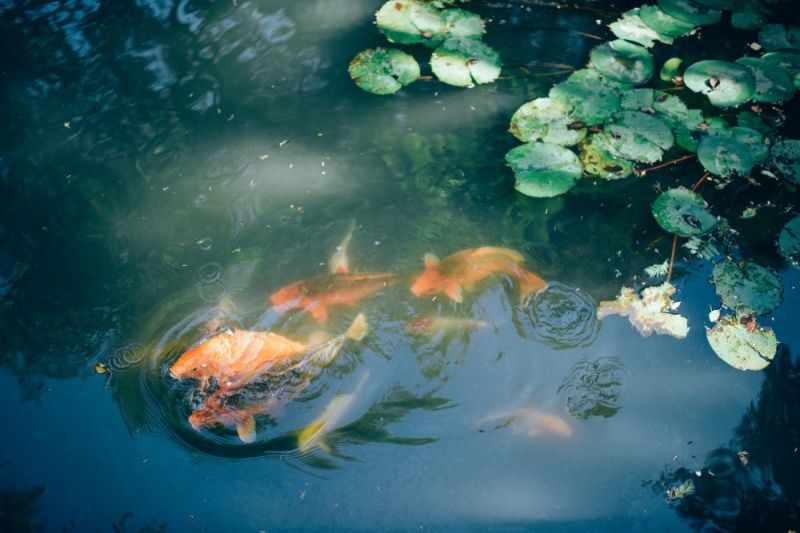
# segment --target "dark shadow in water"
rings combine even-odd
[[[660,490],[691,482],[695,491],[672,501],[676,511],[693,529],[705,531],[783,531],[796,530],[800,525],[800,408],[800,361],[796,361],[784,345],[771,364],[764,372],[764,380],[759,396],[747,410],[735,432],[735,436],[728,445],[714,450],[706,459],[700,476],[684,468],[662,474],[660,482],[655,485]]]
[[[35,522],[35,516],[39,511],[41,497],[45,491],[45,486],[39,486],[28,489],[10,490],[0,490],[0,531],[9,532],[20,532],[20,533],[44,530],[45,526],[44,522]]]

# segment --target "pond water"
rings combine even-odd
[[[719,360],[706,342],[709,311],[721,305],[709,280],[713,265],[679,246],[672,281],[691,329],[683,341],[663,334],[643,337],[621,316],[596,319],[596,303],[649,280],[642,269],[668,259],[672,240],[651,218],[650,205],[661,189],[695,183],[703,169],[694,161],[620,181],[585,180],[566,195],[540,200],[519,195],[503,155],[519,143],[507,132],[510,115],[524,102],[544,94],[570,71],[553,65],[584,66],[591,48],[612,37],[607,27],[629,4],[548,7],[545,2],[472,2],[465,5],[488,20],[486,40],[504,59],[503,79],[465,90],[424,79],[390,98],[365,94],[348,78],[347,65],[359,50],[386,44],[372,22],[381,0],[237,0],[231,2],[66,0],[59,2],[0,2],[3,86],[0,221],[0,381],[3,436],[0,440],[0,526],[5,530],[143,530],[410,529],[685,530],[697,528],[797,527],[800,496],[798,446],[800,270],[784,263],[774,240],[800,198],[795,188],[730,186],[720,191],[708,183],[707,201],[727,211],[746,257],[778,271],[784,286],[783,305],[765,319],[781,341],[777,360],[764,372],[741,372]],[[255,442],[243,443],[232,426],[195,429],[187,422],[195,401],[190,385],[167,372],[179,355],[219,327],[272,331],[299,341],[322,329],[334,336],[344,331],[360,311],[370,326],[362,342],[345,341],[335,359],[274,416],[257,416]],[[522,303],[514,280],[500,275],[481,282],[457,304],[443,295],[416,297],[409,289],[429,252],[441,257],[481,245],[514,249],[549,287]],[[300,311],[281,312],[270,305],[269,294],[295,281],[327,273],[331,256],[352,228],[347,255],[353,272],[398,274],[400,280],[352,306],[335,306],[324,325]],[[698,60],[712,44],[725,59],[736,59],[753,36],[724,26],[687,43],[681,53]],[[299,449],[298,434],[331,406],[340,408],[326,435]],[[668,503],[665,492],[692,478],[699,496]],[[440,331],[419,331],[433,315],[454,318]],[[771,198],[751,221],[731,215]]]

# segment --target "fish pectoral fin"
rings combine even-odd
[[[463,299],[463,291],[461,285],[457,284],[447,286],[444,290],[446,295],[454,301],[458,303],[462,303]]]
[[[242,419],[236,422],[236,427],[237,433],[241,441],[245,443],[253,443],[256,439],[256,426],[254,417],[248,414],[243,416]]]

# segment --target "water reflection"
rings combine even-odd
[[[564,396],[568,410],[572,416],[582,420],[595,416],[606,418],[613,416],[621,409],[620,394],[624,386],[624,381],[627,377],[622,361],[615,357],[598,357],[594,359],[584,358],[576,363],[565,377],[556,393]]]

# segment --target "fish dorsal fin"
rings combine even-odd
[[[423,258],[424,262],[425,269],[434,269],[438,267],[440,261],[438,257],[434,254],[430,253],[426,253]]]
[[[256,438],[256,429],[255,420],[252,415],[246,415],[240,420],[236,422],[236,427],[237,433],[241,441],[245,443],[253,443]]]

